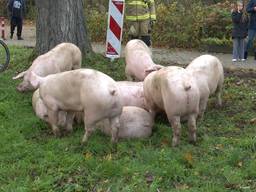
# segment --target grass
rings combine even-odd
[[[47,124],[38,119],[33,112],[31,102],[31,93],[24,94],[16,92],[15,87],[19,82],[11,79],[15,72],[25,69],[30,65],[28,59],[33,50],[23,48],[11,47],[11,65],[9,69],[0,75],[0,191],[8,192],[39,191],[94,191],[98,192],[113,191],[134,191],[138,192],[155,191],[217,192],[228,191],[240,191],[245,192],[256,191],[256,130],[255,122],[250,122],[256,115],[256,80],[252,78],[240,78],[232,76],[226,78],[223,98],[225,106],[221,109],[214,108],[214,98],[210,99],[204,120],[198,123],[198,141],[196,146],[190,145],[187,138],[187,127],[183,123],[181,142],[179,148],[171,148],[171,141],[172,131],[164,115],[157,118],[152,136],[148,139],[140,140],[122,140],[115,146],[111,145],[110,138],[97,131],[91,137],[88,144],[81,147],[79,143],[84,132],[83,126],[77,126],[75,131],[71,135],[60,138],[55,138]],[[119,60],[111,64],[98,54],[84,60],[83,66],[98,69],[108,74],[117,80],[124,80],[124,60]]]

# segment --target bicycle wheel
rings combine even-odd
[[[6,44],[1,40],[0,41],[0,72],[2,72],[6,70],[9,64],[10,60],[10,53],[8,48]]]

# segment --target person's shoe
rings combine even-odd
[[[246,60],[248,56],[248,52],[246,50],[244,53],[244,59]]]
[[[235,59],[232,59],[232,62],[237,62],[239,60]]]
[[[18,37],[18,40],[25,40],[21,37]]]
[[[241,59],[242,62],[246,61],[246,59]]]

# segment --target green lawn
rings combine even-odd
[[[80,141],[84,132],[83,127],[77,127],[71,135],[60,138],[55,138],[47,124],[38,119],[33,113],[31,101],[31,93],[21,94],[14,89],[19,82],[11,79],[15,72],[26,68],[30,65],[29,58],[32,53],[31,49],[11,47],[11,67],[5,72],[0,74],[0,191],[8,192],[35,191],[93,191],[97,192],[114,191],[126,191],[137,192],[150,191],[154,192],[172,191],[215,192],[230,191],[256,191],[256,125],[251,120],[256,117],[256,79],[244,78],[233,76],[226,78],[223,98],[224,106],[221,110],[214,107],[214,98],[210,99],[204,120],[198,123],[198,141],[196,146],[190,145],[187,138],[187,127],[184,123],[180,146],[176,148],[171,148],[172,131],[165,117],[158,117],[155,124],[153,134],[149,139],[141,140],[122,140],[115,146],[110,143],[110,138],[97,131],[91,136],[87,145],[80,147]],[[124,64],[123,60],[114,63],[110,63],[99,55],[95,55],[83,61],[84,66],[100,70],[110,75],[117,80],[124,80]]]

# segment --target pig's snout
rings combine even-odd
[[[16,87],[17,91],[21,92],[25,92],[25,88],[23,84],[20,84]]]

